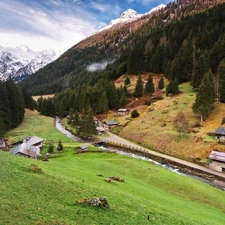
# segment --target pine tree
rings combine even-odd
[[[155,93],[155,89],[152,77],[153,76],[149,75],[148,80],[145,87],[144,93],[148,95],[151,95],[154,91]]]
[[[61,151],[62,149],[63,151],[63,146],[61,140],[62,139],[59,139],[58,146],[57,145],[57,150]]]
[[[128,76],[127,76],[124,81],[124,86],[126,86],[130,84],[131,82]]]
[[[135,88],[135,90],[133,94],[134,97],[142,97],[143,95],[143,85],[142,80],[140,75],[139,74],[138,78]]]
[[[166,94],[168,97],[168,94],[176,94],[180,93],[179,86],[177,79],[176,78],[173,80],[171,80],[166,89]]]
[[[11,127],[10,112],[9,103],[8,94],[5,83],[2,83],[0,80],[0,118],[1,118],[4,125],[4,127],[2,124],[2,128],[3,126],[5,131],[6,131],[10,129]]]
[[[198,91],[195,102],[192,107],[194,113],[200,114],[201,122],[202,124],[203,120],[207,115],[213,107],[215,100],[215,87],[213,75],[211,70],[209,70],[204,76],[200,86],[199,85]]]
[[[164,79],[161,75],[160,81],[159,79],[158,87],[160,90],[164,88]]]
[[[97,133],[95,122],[94,122],[92,110],[89,107],[88,113],[87,115],[83,115],[80,121],[80,125],[79,127],[78,134],[84,137],[91,137],[92,135],[96,135]]]
[[[220,63],[218,67],[218,74],[220,83],[219,92],[219,98],[221,102],[225,103],[225,59],[223,59]]]
[[[2,118],[0,116],[0,137],[1,139],[4,135],[6,131],[5,126],[5,125]]]
[[[114,82],[110,82],[107,86],[107,91],[106,89],[107,94],[108,104],[109,109],[116,109],[114,108],[118,107],[119,103],[119,100],[117,90],[114,84]]]
[[[199,59],[195,65],[191,82],[192,87],[195,89],[197,89],[201,83],[202,80],[205,73],[208,71],[209,67],[209,61],[208,57],[209,57],[207,52],[206,52],[202,54],[201,54],[199,58]]]
[[[123,91],[121,96],[120,99],[119,107],[121,108],[125,107],[127,99],[126,100],[126,96],[125,91]]]

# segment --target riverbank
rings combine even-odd
[[[207,164],[203,164],[201,165],[188,161],[174,157],[144,148],[142,146],[138,145],[116,135],[109,132],[109,136],[101,138],[101,139],[103,146],[110,148],[115,148],[128,152],[134,153],[143,156],[148,157],[162,164],[165,164],[172,167],[177,168],[184,173],[195,176],[201,177],[208,180],[211,184],[219,188],[224,190],[225,186],[225,174],[207,168]]]

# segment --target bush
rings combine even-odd
[[[52,144],[50,144],[48,148],[48,152],[51,153],[55,152],[54,151],[54,145]]]
[[[140,115],[136,109],[131,112],[131,117],[134,118],[138,117]]]
[[[145,103],[145,105],[150,106],[151,104],[151,100],[146,100]]]
[[[57,150],[61,151],[62,149],[63,151],[63,146],[61,140],[59,140],[57,148]]]
[[[221,125],[225,124],[225,116],[223,119],[222,117]]]

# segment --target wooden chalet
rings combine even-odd
[[[107,120],[103,122],[104,126],[105,129],[108,130],[109,130],[114,127],[118,125],[118,122],[114,120]]]
[[[213,132],[215,136],[215,137],[219,139],[219,142],[221,140],[225,141],[225,127],[219,127]]]
[[[24,141],[22,142],[18,142],[10,152],[12,154],[27,157],[36,159],[37,157],[41,155],[40,152],[42,148],[44,139],[41,138],[36,136],[28,136],[22,140]]]
[[[77,152],[79,153],[83,152],[87,152],[88,150],[89,145],[88,144],[84,144],[82,145],[77,148]]]
[[[130,111],[130,110],[125,108],[121,108],[117,110],[117,114],[120,116],[127,115]]]
[[[24,156],[30,158],[34,158],[35,160],[38,156],[42,155],[40,153],[40,148],[37,146],[33,146],[29,145],[26,143],[22,143],[22,144],[15,146],[10,152],[10,153],[15,155]]]
[[[210,164],[210,168],[221,172],[225,172],[225,152],[221,152],[216,150],[212,150],[209,156],[209,160],[210,159],[213,161]]]

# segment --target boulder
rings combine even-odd
[[[76,202],[81,203],[86,203],[90,205],[91,206],[99,206],[106,207],[108,208],[109,206],[107,198],[104,195],[103,197],[99,197],[87,198],[82,199]]]
[[[116,176],[111,176],[113,177],[109,177],[108,179],[115,180],[115,181],[124,182],[124,179],[120,177]]]

